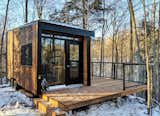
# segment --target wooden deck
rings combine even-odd
[[[134,82],[130,82],[126,83],[126,87],[130,87],[125,90],[123,90],[123,82],[122,80],[104,79],[102,80],[98,80],[92,81],[92,86],[85,86],[77,88],[68,88],[57,90],[56,90],[49,92],[43,93],[42,97],[43,101],[42,103],[39,102],[41,106],[48,103],[47,107],[54,108],[59,108],[64,111],[67,111],[79,108],[90,105],[106,101],[106,100],[110,100],[115,98],[124,96],[142,91],[146,90],[146,85],[140,85]],[[41,110],[43,109],[42,107]]]

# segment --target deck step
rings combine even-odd
[[[54,95],[50,94],[43,94],[42,97],[43,100],[48,101],[49,101],[49,97],[52,97]]]
[[[34,97],[33,102],[36,108],[38,108],[38,103],[44,100],[40,98],[35,98]]]
[[[38,105],[37,106],[38,110],[42,113],[46,115],[44,116],[65,116],[65,112],[61,110],[57,107],[53,107],[56,106],[58,106],[57,103],[56,103],[52,101],[51,102],[43,100],[42,98],[41,100],[37,100]]]
[[[62,103],[55,99],[53,94],[43,94],[42,97],[43,100],[49,102],[50,103],[52,107],[59,108],[63,109],[65,107]]]
[[[51,108],[50,103],[47,102],[43,100],[39,102],[38,105],[38,110],[45,114],[49,114],[51,112],[49,111],[55,108],[53,107],[52,106]]]
[[[58,101],[54,98],[53,97],[49,97],[49,98],[48,102],[54,107],[58,108],[59,107],[60,108],[64,106]]]

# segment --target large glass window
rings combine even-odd
[[[80,74],[80,57],[83,57],[81,56],[80,55],[80,45],[81,39],[79,38],[58,35],[54,35],[54,33],[44,32],[41,35],[41,72],[40,72],[47,81],[49,85],[64,84],[64,81],[66,84],[81,83],[80,81],[81,81],[79,76]]]
[[[46,37],[48,38],[43,38],[41,39],[42,45],[41,57],[42,61],[42,70],[44,71],[42,71],[48,83],[49,84],[54,85],[52,84],[64,83],[65,71],[65,54],[64,49],[65,41],[63,40],[54,39],[53,37]]]
[[[50,38],[42,38],[42,53],[41,51],[42,57],[42,64],[46,64],[53,63],[53,49],[54,51],[53,46],[54,48],[53,44],[53,40]]]
[[[32,65],[32,44],[31,43],[26,45],[21,46],[21,64],[24,65]]]

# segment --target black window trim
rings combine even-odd
[[[32,56],[32,43],[27,43],[29,44],[25,44],[21,46],[21,48],[20,53],[21,51],[20,62],[21,66],[30,67],[32,67],[32,59],[33,61]],[[31,64],[23,64],[22,61],[22,57],[23,59],[22,54],[22,47],[29,46],[27,45],[31,45],[31,52],[30,56],[31,60]]]

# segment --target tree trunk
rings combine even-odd
[[[136,26],[136,22],[133,8],[132,0],[128,0],[128,5],[131,18],[132,25],[133,31],[132,29],[133,33],[133,35],[132,33],[133,38],[136,42],[137,47],[136,56],[137,62],[140,63],[142,62],[142,59],[140,53],[140,45],[137,32]]]
[[[132,65],[133,61],[133,32],[132,19],[131,14],[130,17],[130,62]],[[130,67],[131,70],[129,72],[129,79],[131,80],[133,77],[133,66]]]
[[[100,76],[104,76],[104,43],[105,29],[105,2],[104,0],[104,5],[103,16],[103,20],[102,33],[101,47],[101,57],[100,70]],[[103,72],[103,73],[102,74],[102,72]]]
[[[28,0],[25,0],[25,21],[23,22],[27,23],[28,21]]]
[[[111,76],[115,78],[114,70],[115,64],[114,65],[115,61],[115,31],[116,21],[115,23],[116,20],[115,11],[112,12],[114,12],[113,15],[113,24],[112,29],[113,33],[112,38],[112,66],[111,70],[112,68],[112,72]]]
[[[42,13],[44,5],[46,2],[46,0],[34,0],[34,3],[37,11],[38,19],[42,19]]]
[[[82,8],[83,6],[82,10],[83,20],[82,18],[83,22],[83,29],[88,29],[88,0],[82,0]]]
[[[118,63],[119,61],[118,47],[118,42],[119,36],[118,34],[116,40],[118,41],[115,41],[115,62]],[[119,75],[118,74],[118,67],[119,69],[118,65],[119,66],[117,63],[115,66],[116,71],[115,69],[115,76],[117,80],[118,78]]]
[[[136,52],[134,52],[136,57],[136,62],[140,64],[141,62],[142,64],[142,58],[140,52],[140,44],[137,32],[136,21],[135,17],[134,12],[132,1],[133,0],[128,0],[128,5],[130,14],[132,29],[132,33],[133,31],[132,36],[134,38],[131,38],[135,41],[136,45]],[[132,80],[134,79],[136,82],[137,80],[140,81],[145,80],[140,77],[143,77],[143,70],[140,65],[139,67],[138,65],[138,75],[134,77],[129,77],[133,79]],[[132,45],[134,43],[133,41]]]
[[[148,50],[148,49],[147,45],[148,47],[147,40],[147,32],[146,17],[146,11],[145,4],[145,0],[141,0],[142,2],[144,14],[144,33],[145,47],[145,54],[146,64],[147,78],[147,105],[149,115],[151,112],[150,113],[151,103],[151,93],[152,95],[151,90],[151,76],[149,66]]]
[[[124,35],[122,35],[122,39],[120,43],[121,48],[120,46],[121,50],[120,48],[121,56],[121,63],[123,63],[123,50],[124,46],[123,48],[125,37],[124,39]]]
[[[152,79],[153,83],[152,81],[153,85],[153,90],[155,94],[156,92],[156,88],[157,90],[156,83],[156,67],[157,63],[156,60],[157,62],[156,57],[156,47],[158,46],[156,46],[155,31],[155,17],[156,7],[155,0],[153,0],[152,7],[152,14],[151,25],[152,23],[151,28],[152,26],[151,31],[151,39],[152,47],[152,51],[153,55],[152,53],[153,59],[153,67],[152,70],[153,68],[152,73],[153,78],[152,76],[153,80]]]
[[[133,37],[132,34],[133,36],[132,25],[132,20],[130,15],[130,63],[133,63]]]
[[[0,57],[0,62],[1,66],[0,69],[1,67],[0,71],[1,69],[0,73],[2,73],[2,68],[5,68],[1,65],[3,65],[2,61],[3,53],[3,49],[4,45],[3,44],[4,40],[4,36],[6,28],[7,21],[8,17],[8,12],[10,0],[7,1],[7,2],[5,14],[4,26],[3,27],[1,39],[1,44]],[[2,83],[2,79],[1,82],[0,83]]]
[[[159,44],[160,40],[159,42],[160,34],[160,0],[159,1],[159,15],[158,28],[158,38],[156,43],[157,45],[156,59],[156,98],[159,102],[160,101],[160,97],[159,99],[160,93],[160,87],[159,84],[160,86],[159,80],[160,82],[159,75],[159,51],[160,47]]]

